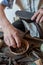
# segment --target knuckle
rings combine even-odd
[[[40,13],[40,16],[42,16],[42,13]]]
[[[39,11],[42,11],[42,9],[39,9]]]
[[[16,32],[15,31],[14,36],[18,36],[18,32]]]
[[[5,37],[4,39],[5,43],[7,41]]]
[[[42,16],[43,15],[41,11],[40,12],[40,16]]]
[[[15,32],[15,36],[16,35],[19,33]]]

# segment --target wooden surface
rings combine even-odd
[[[43,65],[41,59],[40,59],[36,61],[35,60],[36,65]]]

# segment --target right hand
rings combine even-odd
[[[10,47],[11,46],[15,48],[18,47],[18,49],[21,45],[21,36],[19,35],[21,35],[19,31],[10,24],[6,25],[5,26],[3,29],[4,35],[4,40],[6,44]]]
[[[5,43],[9,46],[13,46],[14,48],[22,46],[21,45],[21,36],[19,35],[21,35],[19,31],[10,24],[5,15],[4,10],[6,6],[0,5],[0,25],[2,26],[2,30],[4,34],[4,39]]]

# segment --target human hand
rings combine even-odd
[[[22,32],[19,31],[10,24],[9,24],[4,27],[6,28],[3,28],[4,36],[4,40],[7,45],[10,46],[14,47],[14,48],[18,47],[18,49],[21,45],[21,34],[20,33]]]
[[[36,23],[43,22],[43,9],[39,9],[32,17],[31,20],[36,20]]]

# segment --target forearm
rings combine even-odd
[[[21,2],[21,0],[16,0],[16,4],[20,7],[21,10],[24,10],[24,8]]]
[[[38,9],[43,8],[43,0],[40,0],[38,7]]]
[[[9,47],[12,46],[13,48],[16,48],[17,47],[19,48],[21,46],[21,39],[20,38],[21,38],[20,35],[17,29],[12,26],[7,19],[4,13],[4,9],[3,6],[0,6],[0,24],[2,28],[2,30],[4,34],[3,35],[4,35],[4,41],[6,43],[6,45],[8,45]],[[20,37],[20,38],[19,37]],[[19,44],[20,43],[20,44]]]
[[[9,22],[6,17],[4,11],[4,9],[1,5],[0,7],[0,27],[1,25],[2,29],[6,27],[5,26],[9,24]]]

